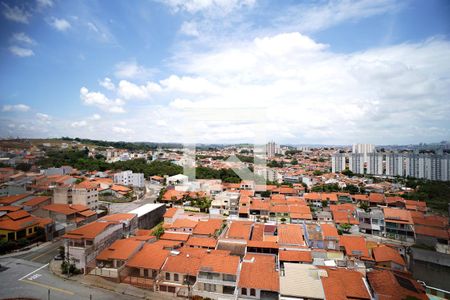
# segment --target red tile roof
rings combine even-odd
[[[27,193],[25,194],[21,194],[17,195],[9,196],[0,197],[0,204],[6,205],[10,205],[25,198],[30,196],[31,195]]]
[[[415,280],[411,277],[405,274],[395,273],[391,271],[387,270],[374,270],[367,273],[368,280],[371,286],[374,291],[376,296],[381,300],[394,299],[404,299],[408,297],[414,297],[418,299],[424,300],[428,300],[428,296],[426,295],[422,286]],[[411,288],[406,288],[404,284],[399,283],[401,282],[407,282]]]
[[[100,222],[96,221],[85,225],[68,232],[64,236],[63,234],[63,238],[74,239],[93,239],[103,232],[109,227],[114,225],[118,223],[114,222],[110,222],[108,221],[104,222]]]
[[[100,219],[100,220],[111,221],[123,222],[124,221],[130,221],[135,218],[137,217],[137,215],[132,213],[120,213],[118,214],[114,214],[105,216]]]
[[[344,269],[338,268],[340,269],[322,268],[325,269],[328,275],[326,276],[322,276],[321,278],[326,299],[341,300],[354,299],[358,299],[362,300],[365,299],[369,300],[371,298],[364,281],[364,275],[357,271]]]
[[[411,214],[408,210],[385,207],[383,210],[385,217],[385,221],[388,222],[398,223],[407,224],[413,224],[413,220],[412,219]]]
[[[293,224],[280,224],[278,227],[278,244],[283,245],[297,245],[304,246],[305,244],[303,237],[303,231],[301,225]]]
[[[162,245],[156,244],[145,244],[143,248],[134,256],[126,263],[126,266],[131,267],[142,268],[146,269],[159,270],[163,265],[170,252],[169,250],[163,250]]]
[[[242,239],[248,240],[250,237],[251,232],[253,224],[252,222],[246,221],[232,221],[228,231],[227,233],[227,237],[229,238]]]
[[[38,196],[40,197],[35,197],[23,203],[22,205],[27,206],[35,206],[47,201],[48,201],[52,198],[45,196]]]
[[[377,263],[388,262],[394,262],[397,264],[404,266],[406,265],[404,259],[403,259],[398,251],[392,248],[385,245],[380,245],[380,246],[373,248],[372,251],[374,258]]]
[[[120,239],[122,240],[117,240],[107,248],[100,252],[96,259],[99,260],[128,260],[135,252],[137,250],[141,247],[143,242],[131,239]]]
[[[247,254],[244,258],[238,284],[238,287],[243,288],[251,288],[263,290],[268,291],[279,292],[279,274],[276,268],[275,256],[270,255],[258,254]]]
[[[351,256],[360,257],[364,259],[371,259],[368,250],[365,239],[364,237],[360,236],[359,236],[344,235],[340,237],[340,246],[342,246],[345,248],[345,252],[347,256]]]
[[[186,246],[193,246],[205,248],[215,248],[216,244],[217,244],[217,240],[213,238],[201,237],[197,237],[191,236],[188,241],[187,240]]]
[[[291,262],[303,262],[312,263],[313,260],[312,257],[311,251],[304,251],[284,250],[280,250],[279,255],[279,259],[280,261]]]
[[[193,234],[200,235],[207,235],[211,236],[216,234],[215,233],[222,227],[223,221],[220,219],[208,219],[207,221],[199,220],[198,224],[197,225],[193,230]]]
[[[236,275],[238,271],[240,260],[238,256],[227,256],[221,255],[209,254],[204,256],[200,264],[200,271],[219,273],[223,274]]]

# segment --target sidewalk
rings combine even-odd
[[[61,266],[61,261],[54,261],[54,260],[50,262],[49,267],[50,271],[55,275],[67,280],[75,281],[81,284],[92,287],[104,289],[118,293],[139,298],[146,299],[157,299],[164,300],[173,299],[172,297],[164,295],[151,291],[138,288],[128,284],[122,283],[116,283],[105,279],[99,276],[91,275],[75,275],[68,277],[61,273],[60,264]]]
[[[13,252],[6,254],[0,256],[0,258],[5,258],[14,257],[20,255],[26,254],[40,250],[40,249],[52,244],[52,241],[47,241],[49,242],[44,242],[39,244],[39,246],[32,246],[37,244],[30,245],[26,247],[31,247],[30,249],[14,252]]]

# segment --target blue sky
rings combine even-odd
[[[450,41],[450,2],[445,0],[415,1],[319,1],[197,0],[139,1],[14,1],[0,0],[0,137],[55,137],[66,136],[114,140],[223,143],[274,140],[283,143],[349,144],[355,142],[369,142],[379,144],[396,144],[450,140]]]

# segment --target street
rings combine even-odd
[[[157,184],[153,184],[147,181],[145,183],[146,192],[144,196],[140,199],[136,200],[132,202],[121,203],[117,203],[101,202],[109,206],[109,213],[111,214],[122,213],[126,213],[139,207],[145,204],[151,203],[155,203],[160,191],[162,186]]]
[[[52,243],[42,248],[37,249],[33,249],[29,252],[24,254],[20,254],[13,257],[33,262],[36,262],[45,264],[51,261],[53,257],[57,255],[59,253],[59,249],[58,248],[63,245],[63,244],[62,240],[60,240]]]
[[[0,258],[0,263],[3,267],[0,271],[0,298],[15,298],[24,297],[34,299],[91,299],[110,299],[114,298],[119,299],[135,299],[135,297],[120,295],[116,293],[100,289],[88,287],[77,282],[63,279],[54,275],[49,271],[47,263],[45,264],[14,258]]]

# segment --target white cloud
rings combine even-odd
[[[220,89],[219,87],[213,84],[206,79],[205,78],[184,76],[180,77],[176,75],[172,75],[165,79],[160,81],[161,85],[162,86],[169,91],[176,91],[180,92],[196,94],[211,93],[217,93]]]
[[[330,1],[319,4],[315,3],[303,3],[289,8],[281,13],[280,16],[275,18],[275,24],[280,25],[286,30],[298,30],[301,32],[311,32],[325,29],[347,21],[357,21],[372,16],[395,12],[402,8],[403,4],[392,0],[379,0],[375,1],[369,0],[356,0],[352,1],[344,0]]]
[[[37,0],[38,7],[41,8],[48,7],[52,7],[53,5],[53,1],[51,0]]]
[[[117,78],[122,79],[138,79],[147,78],[154,74],[156,71],[155,69],[145,68],[144,66],[140,65],[134,60],[129,60],[131,61],[126,61],[120,62],[115,66],[115,70],[114,74]]]
[[[174,12],[181,11],[186,11],[190,13],[205,12],[228,13],[235,9],[243,7],[249,7],[254,6],[255,0],[229,0],[225,1],[221,0],[170,0],[162,2],[169,6]]]
[[[116,126],[115,125],[112,129],[112,130],[114,133],[125,134],[133,133],[134,131],[132,129]]]
[[[59,31],[61,31],[63,32],[71,28],[71,24],[66,19],[62,18],[52,18],[52,19],[49,23],[52,27]]]
[[[194,22],[183,22],[183,23],[180,29],[180,32],[186,35],[191,36],[197,37],[199,36],[199,32],[197,26],[198,25]]]
[[[126,112],[123,107],[124,103],[121,99],[112,100],[108,99],[105,95],[99,92],[91,92],[85,87],[80,88],[80,98],[85,105],[94,106],[98,107],[102,110],[113,113],[121,113]]]
[[[2,111],[7,112],[15,112],[13,111],[20,112],[25,112],[31,109],[30,108],[28,105],[22,104],[18,104],[14,105],[4,105],[2,109]]]
[[[33,56],[34,54],[33,50],[17,46],[13,46],[9,47],[10,52],[15,55],[21,57],[26,57]]]
[[[29,19],[32,15],[24,9],[17,6],[13,6],[13,7],[10,6],[6,3],[2,2],[3,10],[3,14],[6,19],[20,23],[28,24],[29,23]]]
[[[91,116],[91,120],[100,120],[101,118],[102,117],[98,114],[95,114]]]
[[[99,84],[106,89],[111,91],[115,90],[115,86],[111,79],[107,77],[106,76],[103,80],[99,81]]]
[[[14,33],[12,36],[12,41],[21,43],[30,45],[34,45],[36,42],[26,34],[24,32],[20,32],[18,33]]]
[[[41,113],[36,113],[36,118],[41,121],[44,122],[50,122],[52,118],[47,114]]]
[[[145,85],[137,85],[125,80],[120,80],[118,88],[118,95],[123,98],[127,100],[132,99],[146,99],[150,98],[153,94],[161,91],[161,87],[157,83],[149,82]]]
[[[71,127],[76,128],[80,128],[85,127],[89,124],[84,120],[80,121],[73,122],[71,123]]]

